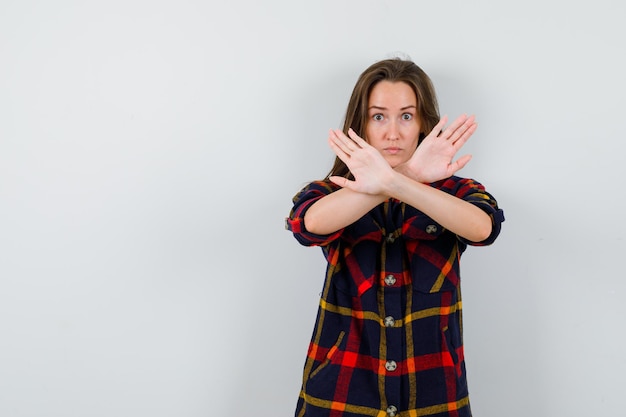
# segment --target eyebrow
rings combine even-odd
[[[387,108],[379,106],[377,106],[373,105],[375,106],[371,106],[367,109],[370,110],[374,109],[377,110],[388,110]],[[399,110],[403,110],[412,109],[410,108],[416,109],[416,106],[414,105],[409,105],[404,107],[403,107]]]

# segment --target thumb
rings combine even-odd
[[[331,176],[330,175],[329,180],[340,187],[351,188],[352,184],[355,181],[351,181],[344,177],[340,176]]]
[[[455,172],[461,169],[471,160],[472,156],[473,155],[467,154],[458,159],[454,164],[455,165],[454,169],[454,173]]]

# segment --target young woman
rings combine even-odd
[[[296,411],[296,417],[429,416],[470,416],[463,348],[459,260],[467,245],[488,245],[497,238],[504,217],[495,200],[479,182],[452,175],[471,160],[468,154],[453,161],[457,152],[476,130],[475,117],[461,116],[446,127],[447,117],[440,119],[434,89],[428,76],[410,60],[392,59],[375,63],[361,74],[350,98],[343,130],[331,130],[327,141],[338,158],[325,180],[311,182],[295,196],[287,227],[301,244],[322,247],[328,266],[316,322],[304,369],[303,383]]]

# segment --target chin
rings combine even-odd
[[[405,159],[395,158],[391,158],[387,159],[387,161],[392,168],[395,168],[400,165],[407,161],[403,160]]]

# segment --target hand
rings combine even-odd
[[[394,173],[390,165],[378,151],[355,133],[352,129],[349,129],[347,137],[341,130],[332,130],[331,128],[328,139],[329,145],[333,151],[349,168],[355,179],[354,181],[338,176],[331,176],[329,179],[334,183],[342,187],[350,189],[361,193],[372,194],[380,194],[384,192],[385,185],[387,181]]]
[[[451,176],[466,165],[470,160],[472,156],[468,154],[453,161],[456,154],[474,132],[477,127],[474,116],[460,115],[451,125],[444,129],[443,128],[447,121],[447,116],[443,117],[430,133],[426,136],[408,161],[398,166],[396,170],[418,181],[425,183],[431,183]]]

